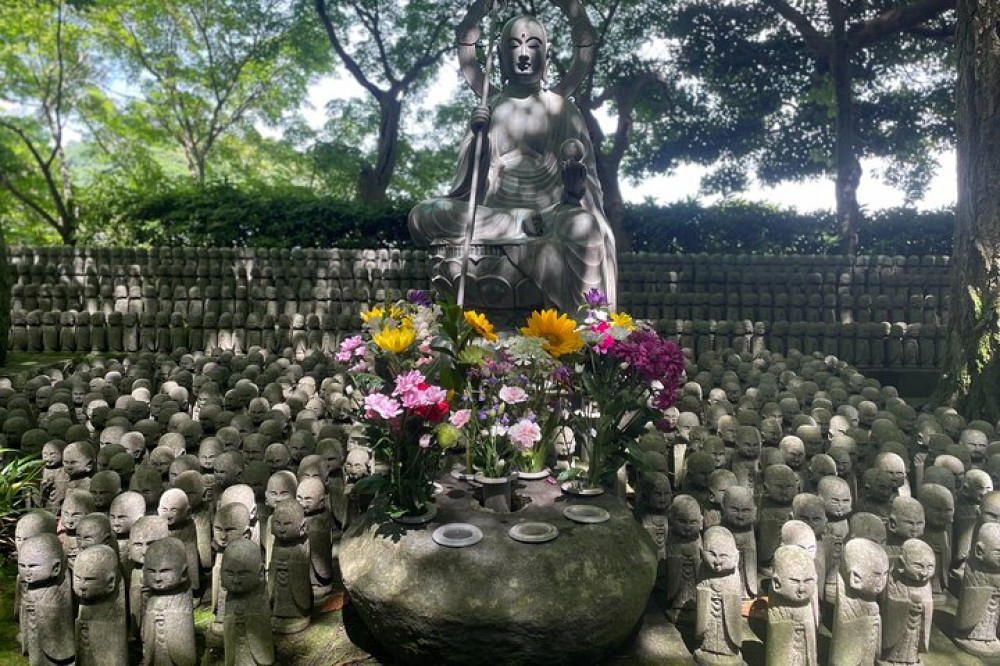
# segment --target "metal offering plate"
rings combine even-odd
[[[432,538],[437,544],[448,547],[457,548],[470,546],[475,544],[482,540],[483,534],[481,530],[474,525],[466,523],[448,523],[437,528],[432,534]]]
[[[525,543],[540,543],[550,541],[554,539],[558,536],[559,532],[557,527],[551,524],[543,522],[525,522],[514,526],[509,530],[508,535],[514,540]]]
[[[567,481],[560,486],[563,492],[569,495],[585,497],[588,496],[594,496],[604,494],[604,489],[597,487],[587,487],[573,481]]]
[[[606,522],[610,519],[610,513],[606,510],[598,506],[582,504],[568,506],[563,512],[563,516],[575,522],[586,524],[590,524]]]

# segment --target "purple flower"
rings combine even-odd
[[[592,308],[606,306],[609,304],[606,293],[595,288],[588,291],[585,295],[585,300],[588,306]]]
[[[664,386],[654,398],[654,405],[663,410],[671,405],[676,398],[680,377],[684,370],[684,357],[679,347],[671,340],[662,339],[653,331],[646,329],[635,330],[624,340],[615,345],[609,352],[612,357],[625,364],[625,373],[642,382],[658,381]]]
[[[429,292],[425,290],[415,289],[410,289],[407,294],[407,299],[412,303],[419,306],[428,307],[432,306],[432,300]]]

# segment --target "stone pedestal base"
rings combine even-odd
[[[524,509],[504,515],[480,508],[467,486],[447,475],[440,480],[446,488],[437,496],[438,516],[420,529],[400,526],[373,507],[343,538],[340,555],[344,584],[358,612],[377,640],[401,661],[410,664],[570,664],[597,663],[627,639],[642,616],[653,587],[657,566],[653,543],[621,499],[608,495],[583,501],[562,496],[557,486],[545,483],[517,483],[515,491],[531,499]],[[474,546],[448,549],[432,542],[432,532],[443,523],[466,522],[481,528],[485,538]],[[530,521],[548,522],[560,529],[554,541],[532,545],[515,541],[506,534],[513,525]],[[611,520],[600,524],[577,524],[563,517],[565,507],[580,503],[595,504],[611,512]]]

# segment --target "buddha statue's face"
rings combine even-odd
[[[49,544],[38,542],[24,548],[18,555],[18,572],[21,579],[25,584],[33,584],[52,579],[58,576],[62,567],[60,555],[55,548],[48,547]]]
[[[942,495],[937,495],[921,499],[925,510],[926,525],[932,529],[937,530],[947,529],[953,521],[954,515],[954,505],[950,497],[945,497]]]
[[[77,596],[85,602],[97,600],[111,594],[114,590],[116,581],[114,570],[105,569],[96,565],[104,563],[87,561],[81,566],[80,557],[73,572],[73,589]]]
[[[828,521],[827,515],[823,504],[817,503],[807,503],[795,510],[794,518],[807,524],[812,529],[814,534],[818,537],[821,535]]]
[[[165,592],[180,586],[187,578],[187,562],[182,558],[170,553],[170,556],[158,557],[147,557],[144,566],[143,572],[145,585],[155,592]]]
[[[845,484],[826,487],[821,487],[820,494],[824,501],[825,508],[828,518],[832,518],[836,519],[845,517],[852,512],[852,500],[849,488]]]
[[[77,544],[80,549],[90,548],[97,545],[111,545],[112,534],[108,531],[110,524],[104,524],[100,521],[87,519],[80,522],[77,533]]]
[[[904,548],[900,556],[898,567],[905,578],[919,585],[926,585],[933,576],[936,569],[936,562],[933,551],[928,552],[924,549],[913,549],[912,552]]]
[[[703,559],[709,570],[716,574],[731,573],[736,568],[739,557],[738,551],[730,538],[713,537],[706,540],[702,553]]]
[[[751,527],[756,519],[756,508],[751,494],[732,491],[725,495],[722,502],[724,525],[742,529]]]
[[[304,534],[305,528],[302,512],[297,512],[288,507],[279,507],[272,516],[270,523],[271,531],[277,540],[282,541],[292,541],[299,538]]]
[[[260,564],[247,557],[232,556],[224,558],[222,569],[222,585],[229,593],[242,594],[255,590],[261,584],[261,571]]]
[[[917,502],[915,506],[904,504],[894,504],[888,523],[888,530],[903,539],[918,538],[923,534],[925,526],[924,510]]]
[[[532,17],[523,16],[512,19],[503,30],[500,52],[501,70],[508,83],[525,84],[539,84],[544,76],[548,55],[548,46],[547,37],[543,27]]]
[[[772,584],[774,592],[794,603],[804,603],[815,596],[817,583],[814,565],[806,552],[802,551],[805,557],[802,561],[790,561],[786,563],[782,561],[779,566],[777,558],[773,575]]]
[[[189,501],[187,495],[181,489],[173,488],[166,491],[161,497],[158,506],[158,515],[165,519],[168,525],[172,527],[180,525],[187,519],[189,512]]]

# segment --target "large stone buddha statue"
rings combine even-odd
[[[614,239],[602,208],[602,193],[596,172],[593,149],[583,118],[572,100],[542,86],[550,48],[544,27],[532,16],[519,16],[505,23],[498,44],[503,89],[491,98],[489,108],[479,106],[472,114],[469,132],[462,144],[456,177],[451,191],[442,198],[423,201],[410,212],[409,229],[416,242],[433,246],[432,278],[439,289],[457,289],[469,212],[469,202],[477,134],[483,137],[476,212],[466,304],[485,309],[525,309],[546,306],[573,313],[591,288],[604,291],[615,305],[617,271]]]

